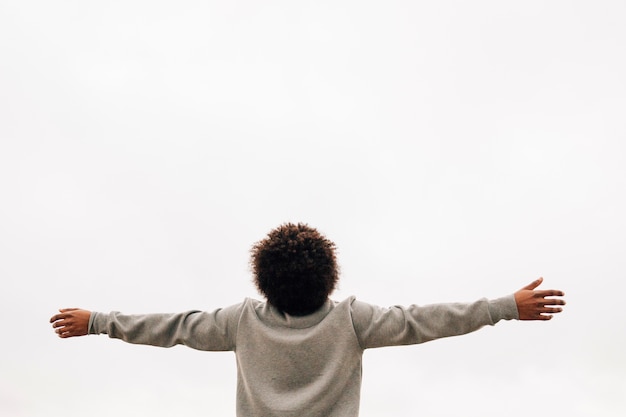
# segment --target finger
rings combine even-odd
[[[61,328],[63,329],[58,329],[57,333],[59,336],[60,337],[64,338],[69,337],[74,335],[74,330],[70,328]]]
[[[53,316],[50,320],[51,323],[54,323],[53,322],[66,319],[73,316],[71,314],[63,313],[61,314],[57,314]]]
[[[551,289],[549,290],[539,290],[535,291],[535,296],[543,297],[547,297],[556,296],[561,297],[565,295],[563,291]]]
[[[534,281],[522,288],[522,290],[533,290],[539,286],[542,283],[543,279],[542,277],[541,277]]]
[[[64,320],[60,320],[53,323],[52,327],[55,328],[59,328],[64,327],[66,326],[66,322]]]
[[[69,329],[60,333],[59,332],[59,337],[63,338],[67,338],[76,336],[78,335],[74,329]]]
[[[544,306],[553,305],[566,305],[566,304],[565,300],[559,299],[551,299],[547,298],[540,304],[543,304]]]
[[[58,310],[62,313],[70,311],[80,310],[77,308],[62,308],[64,309],[60,309]]]
[[[545,313],[554,314],[562,312],[562,308],[558,307],[545,307],[541,309],[540,310],[541,313]]]
[[[67,316],[65,315],[57,314],[50,318],[50,323],[52,323],[67,318]]]
[[[545,312],[536,311],[529,320],[549,320],[552,318],[552,314]]]
[[[70,327],[74,325],[75,323],[75,321],[71,319],[63,319],[53,323],[52,326],[53,328]]]

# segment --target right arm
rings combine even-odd
[[[561,297],[565,294],[559,290],[537,290],[536,288],[543,282],[543,278],[539,278],[511,295],[493,300],[482,299],[472,303],[457,303],[435,304],[423,306],[412,305],[408,307],[396,306],[389,308],[381,308],[357,301],[352,303],[352,317],[356,333],[362,348],[412,344],[422,343],[439,338],[460,335],[472,332],[486,325],[493,325],[502,320],[550,320],[554,314],[560,313],[565,302]]]
[[[483,299],[469,303],[443,303],[426,305],[395,306],[388,308],[384,308],[372,305],[355,300],[352,304],[352,318],[355,331],[362,349],[423,343],[436,339],[466,334],[477,330],[486,325],[493,325],[500,320],[518,319],[514,296],[510,296],[494,300]]]

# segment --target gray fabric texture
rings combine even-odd
[[[329,300],[315,313],[301,317],[284,314],[267,303],[247,298],[242,303],[211,312],[193,311],[171,314],[124,315],[118,312],[104,313],[92,312],[89,328],[90,334],[104,334],[130,343],[169,347],[179,344],[206,351],[234,351],[237,363],[237,417],[354,417],[358,416],[362,370],[362,354],[365,349],[389,346],[416,344],[440,338],[470,333],[486,325],[493,325],[501,320],[518,319],[518,314],[514,296],[509,296],[493,300],[482,299],[471,303],[455,303],[383,308],[351,298],[338,302]]]

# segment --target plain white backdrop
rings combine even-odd
[[[394,415],[520,417],[528,414],[621,417],[626,410],[626,314],[622,305],[626,263],[626,4],[622,1],[231,1],[2,1],[0,9],[0,311],[3,322],[0,364],[0,415],[14,417],[131,416],[235,416],[235,355],[132,345],[100,336],[60,340],[47,322],[60,306],[132,313],[213,309],[256,296],[247,263],[249,247],[282,221],[308,222],[338,244],[342,276],[335,300],[351,295],[379,305],[464,301],[509,294],[537,277],[545,276],[545,287],[565,290],[566,311],[548,323],[504,322],[473,334],[414,346],[365,352],[361,417]]]

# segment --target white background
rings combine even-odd
[[[282,221],[308,222],[338,244],[343,279],[334,299],[351,296],[381,305],[461,301],[509,294],[537,277],[545,276],[545,287],[565,290],[567,310],[550,322],[503,322],[470,335],[414,346],[366,351],[360,416],[502,416],[548,415],[622,417],[626,409],[626,315],[621,294],[626,270],[626,4],[622,1],[229,1],[4,1],[0,2],[0,315],[2,322],[0,372],[0,415],[13,417],[96,416],[234,416],[235,367],[234,354],[133,346],[103,336],[58,340],[47,321],[57,308],[75,306],[101,311],[120,310],[129,313],[210,310],[256,296],[247,263],[249,247]]]

